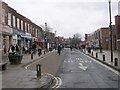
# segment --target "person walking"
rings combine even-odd
[[[32,49],[33,54],[36,54],[36,44],[34,43],[33,42]]]
[[[39,45],[38,47],[38,55],[39,57],[42,53],[42,49]]]
[[[58,53],[60,56],[61,52],[61,45],[59,43],[58,48]]]
[[[72,51],[72,46],[70,46],[70,50]]]

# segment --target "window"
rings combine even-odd
[[[35,36],[37,37],[38,36],[37,33],[37,29],[35,29]]]
[[[32,25],[28,25],[30,26],[30,33],[32,33]]]
[[[5,11],[6,10],[2,9],[2,23],[5,24]]]
[[[32,34],[35,35],[35,29],[33,27],[32,32]]]
[[[17,28],[20,29],[20,21],[18,17],[17,20]]]
[[[28,32],[30,32],[30,25],[28,23]]]
[[[23,21],[21,19],[21,30],[23,30]]]
[[[14,14],[13,17],[13,27],[16,27],[16,20]]]
[[[25,21],[25,32],[27,32],[27,23]]]
[[[11,13],[8,13],[8,25],[11,26]]]

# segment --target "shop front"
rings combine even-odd
[[[21,37],[25,36],[25,33],[22,31],[15,29],[13,29],[13,33],[12,44],[18,44],[19,47],[23,47],[24,43],[24,39]]]
[[[8,51],[9,47],[12,43],[12,41],[13,29],[8,26],[4,25],[2,27],[2,41],[3,39],[2,46],[3,49],[2,54],[5,55],[6,55]]]
[[[20,37],[24,40],[24,46],[28,48],[30,48],[30,47],[32,44],[32,38],[30,33],[25,33],[25,35]]]

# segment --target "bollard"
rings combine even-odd
[[[33,53],[31,53],[31,59],[33,59]]]
[[[92,55],[93,57],[93,53],[92,51]]]
[[[114,65],[117,66],[118,66],[118,58],[114,58]]]
[[[45,51],[44,49],[44,53],[45,55]]]
[[[96,58],[98,58],[98,53],[96,53]]]
[[[37,78],[41,78],[41,64],[37,64],[36,66],[37,74]]]
[[[103,55],[103,61],[105,61],[105,55]]]

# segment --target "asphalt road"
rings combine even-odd
[[[37,64],[41,64],[41,69],[42,73],[48,73],[54,76],[56,76],[58,70],[61,64],[62,63],[67,52],[66,48],[65,50],[62,51],[60,57],[57,53],[57,51],[54,51],[46,55],[44,55],[46,56],[42,58],[36,62],[35,62],[31,64],[27,67],[28,69],[36,71],[36,66]]]
[[[53,52],[47,55],[43,58],[39,60],[38,61],[33,63],[27,67],[28,69],[32,70],[36,70],[36,66],[37,64],[41,64],[42,70],[43,73],[47,73],[52,74],[52,75],[60,78],[62,82],[60,82],[59,88],[114,88],[118,88],[118,84],[119,84],[118,80],[119,78],[117,74],[116,74],[112,71],[104,66],[96,62],[96,61],[85,55],[81,52],[78,50],[69,51],[71,50],[69,49],[64,49],[59,57],[56,51]],[[110,89],[112,90],[114,89]]]
[[[62,80],[62,84],[60,88],[118,88],[118,75],[116,74],[112,71],[98,63],[92,59],[88,57],[79,51],[78,50],[74,50],[72,51],[68,50],[66,55],[65,56],[65,57],[58,71],[57,76],[61,78]]]

